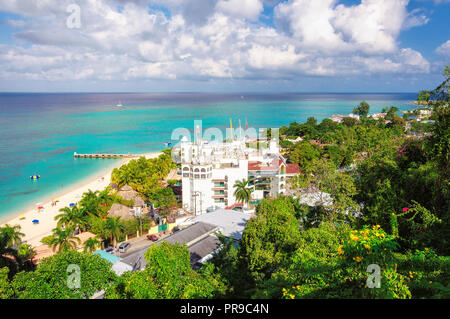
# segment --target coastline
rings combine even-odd
[[[56,222],[53,218],[60,213],[59,209],[67,206],[71,203],[75,203],[81,199],[82,194],[86,192],[90,189],[93,191],[101,191],[111,183],[111,174],[114,168],[117,168],[131,161],[134,158],[126,158],[116,163],[110,167],[94,173],[83,181],[76,184],[63,192],[55,193],[49,198],[44,199],[42,201],[44,209],[38,212],[36,206],[28,208],[24,211],[15,213],[10,216],[3,218],[0,222],[1,227],[7,224],[12,226],[17,225],[21,226],[21,232],[25,234],[22,242],[30,244],[35,247],[41,245],[40,240],[52,233],[52,229],[56,227]],[[152,153],[141,154],[147,158],[154,158],[159,156],[162,152],[152,152]],[[55,198],[59,199],[55,206],[51,206],[51,202]],[[40,224],[33,224],[31,220],[38,219]],[[19,219],[23,215],[25,219]]]

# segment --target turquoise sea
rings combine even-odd
[[[384,106],[394,105],[403,110],[414,108],[412,102],[417,96],[411,93],[363,94],[210,94],[188,93],[171,94],[71,93],[64,94],[30,93],[0,93],[0,220],[23,211],[38,202],[65,191],[115,163],[113,159],[75,159],[72,153],[146,153],[165,149],[164,143],[171,142],[172,130],[180,127],[193,130],[194,120],[203,120],[203,129],[211,127],[226,128],[231,117],[236,128],[239,118],[244,128],[246,116],[249,127],[270,128],[286,125],[294,121],[302,122],[312,115],[319,120],[335,114],[348,114],[362,100],[368,101],[371,106],[371,113],[380,112]],[[30,175],[38,174],[42,177],[37,181],[30,181]],[[115,106],[120,102],[124,107]]]

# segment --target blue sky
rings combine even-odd
[[[434,88],[442,79],[442,70],[450,60],[450,0],[284,0],[57,0],[44,2],[37,0],[0,0],[0,91],[61,92],[75,91],[94,92],[169,92],[174,91],[239,92],[415,92],[421,89]],[[77,3],[78,11],[69,10],[69,5]],[[80,27],[72,27],[79,17]]]

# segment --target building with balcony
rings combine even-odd
[[[238,139],[223,143],[213,142],[199,139],[195,142],[189,142],[185,137],[181,142],[178,152],[182,173],[182,202],[183,208],[194,215],[198,215],[221,208],[230,209],[236,207],[243,207],[236,200],[234,196],[234,186],[236,182],[245,179],[249,179],[249,186],[253,187],[251,204],[256,204],[266,197],[275,197],[285,193],[287,179],[298,171],[298,166],[286,163],[286,159],[279,153],[279,148],[276,141],[270,141],[267,148],[257,149],[248,147],[244,139]]]

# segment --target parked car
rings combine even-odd
[[[158,236],[153,234],[154,235],[147,235],[147,238],[152,241],[157,241],[159,239]]]
[[[124,242],[126,243],[122,243],[119,247],[119,252],[123,253],[127,251],[130,248],[131,244]]]
[[[105,252],[112,254],[113,254],[114,250],[114,248],[110,247],[109,247],[105,249]]]
[[[173,228],[173,232],[177,232],[181,230],[178,226],[176,226]]]

